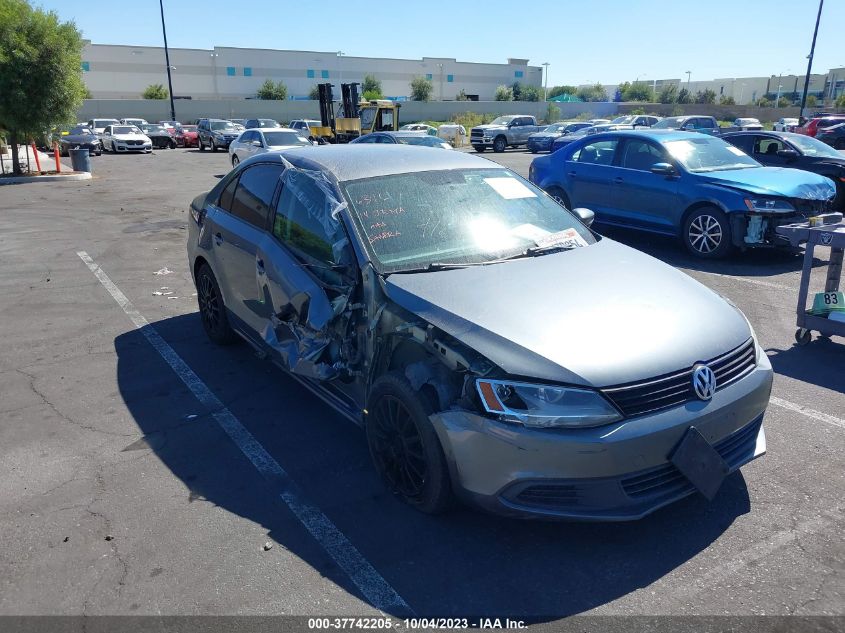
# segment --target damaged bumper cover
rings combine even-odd
[[[447,410],[430,416],[451,466],[454,487],[465,499],[495,514],[551,519],[616,521],[635,520],[696,491],[693,485],[667,460],[690,426],[694,425],[729,465],[731,472],[766,452],[762,422],[772,385],[772,368],[763,353],[754,372],[717,393],[710,402],[692,402],[660,413],[626,420],[606,427],[572,430],[536,430],[502,422],[465,410]]]

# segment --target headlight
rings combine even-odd
[[[619,421],[623,418],[616,409],[599,393],[591,390],[557,386],[541,385],[486,379],[477,379],[476,385],[482,405],[488,413],[495,414],[508,421],[521,423],[529,428],[581,428],[599,426]]]
[[[720,294],[719,296],[736,310],[746,322],[749,328],[754,343],[755,351],[755,365],[759,360],[759,356],[760,348],[756,334],[756,333],[749,319],[739,307],[729,298]]]
[[[752,211],[771,212],[794,212],[795,208],[788,202],[784,200],[773,198],[746,198],[744,201],[748,210]]]

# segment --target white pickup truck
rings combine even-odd
[[[523,115],[506,115],[498,117],[488,124],[472,127],[470,135],[470,143],[477,152],[483,152],[488,147],[492,147],[493,151],[499,153],[504,152],[507,147],[518,147],[527,145],[528,136],[541,130],[533,116]]]

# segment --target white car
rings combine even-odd
[[[780,118],[773,126],[773,130],[775,131],[792,132],[795,128],[799,127],[799,118]]]
[[[152,140],[147,136],[138,128],[132,125],[119,125],[110,125],[106,127],[101,138],[104,151],[121,152],[135,151],[148,153],[152,152]]]
[[[279,128],[258,128],[245,130],[238,138],[230,143],[229,148],[230,159],[233,166],[253,155],[284,149],[313,145],[313,143],[303,136],[300,131],[289,128],[277,127]]]
[[[102,146],[102,140],[104,129],[110,125],[115,125],[121,123],[116,119],[91,119],[85,125],[97,135]]]
[[[126,125],[133,125],[135,126],[146,125],[149,123],[145,119],[139,118],[122,118],[119,123]]]
[[[758,119],[754,118],[738,118],[734,121],[733,125],[741,130],[757,131],[765,129]]]
[[[312,134],[311,129],[323,126],[320,120],[300,119],[291,121],[288,127],[297,131],[304,136],[311,136]]]
[[[416,123],[410,123],[412,124],[407,124],[400,127],[400,131],[410,131],[423,132],[429,135],[433,136],[437,136],[437,129],[432,126],[426,124]]]

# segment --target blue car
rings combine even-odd
[[[631,228],[679,237],[692,254],[706,258],[724,257],[734,248],[788,246],[788,242],[775,233],[776,226],[799,221],[829,210],[836,191],[834,183],[826,177],[796,169],[765,167],[722,139],[700,133],[651,129],[608,132],[585,137],[554,153],[533,159],[528,178],[569,209],[585,207],[595,211],[596,223]]]
[[[577,132],[580,130],[591,127],[592,123],[573,121],[572,122],[565,121],[556,123],[550,125],[541,131],[528,135],[527,148],[531,153],[536,153],[540,151],[551,151],[552,145],[555,139]]]

